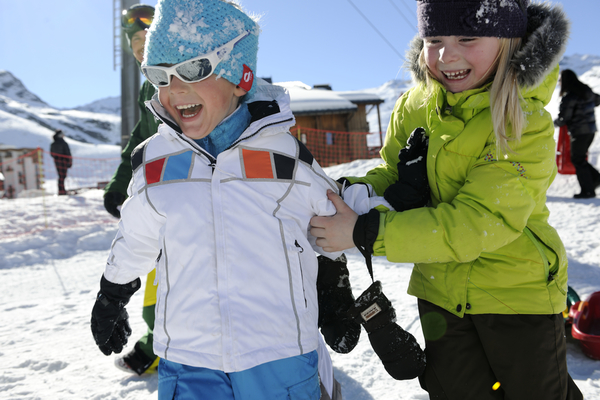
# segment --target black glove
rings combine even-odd
[[[107,192],[104,196],[104,206],[107,211],[116,218],[120,218],[120,212],[118,206],[122,205],[126,198],[122,193],[118,192]]]
[[[354,349],[358,342],[361,330],[360,324],[348,317],[346,311],[354,304],[354,300],[349,279],[349,272],[346,266],[346,257],[342,254],[338,259],[332,260],[324,256],[318,256],[319,266],[317,280],[317,286],[319,313],[318,324],[326,343],[337,353],[348,353]]]
[[[92,333],[96,343],[102,352],[108,356],[113,352],[120,353],[126,344],[128,338],[132,332],[128,322],[128,316],[125,307],[131,296],[141,287],[141,280],[138,278],[132,282],[124,285],[112,283],[107,280],[102,276],[100,284],[101,289],[98,293],[96,301],[92,311],[91,324]]]
[[[393,206],[396,211],[403,211],[424,206],[428,203],[430,196],[427,174],[426,164],[428,145],[428,139],[424,129],[419,127],[412,132],[407,142],[407,146],[399,152],[399,161],[397,165],[398,171],[398,181],[389,186],[384,193],[384,198]]]
[[[381,282],[376,281],[359,297],[348,311],[349,316],[363,325],[368,333],[369,339],[373,349],[381,360],[386,370],[394,379],[401,380],[412,379],[422,374],[425,367],[425,353],[420,347],[413,335],[405,331],[396,322],[396,315],[391,303],[382,292]]]

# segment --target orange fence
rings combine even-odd
[[[309,150],[322,167],[327,167],[339,164],[346,163],[359,159],[364,159],[379,158],[380,144],[380,133],[356,132],[346,132],[326,130],[313,129],[297,126],[291,129],[291,133],[297,137]]]

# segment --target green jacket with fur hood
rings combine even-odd
[[[431,188],[431,206],[407,211],[382,213],[379,236],[374,247],[374,255],[385,255],[391,262],[415,262],[408,293],[433,303],[461,317],[465,314],[556,314],[565,310],[567,286],[567,256],[559,235],[548,223],[549,212],[546,206],[546,192],[556,174],[554,130],[552,118],[544,108],[550,100],[558,79],[558,62],[565,46],[568,24],[563,13],[544,4],[533,4],[529,9],[529,35],[524,46],[512,61],[520,66],[519,82],[522,88],[522,107],[527,117],[521,141],[509,143],[514,152],[505,158],[496,148],[491,116],[489,86],[459,93],[449,93],[437,81],[432,97],[425,101],[424,71],[419,70],[417,58],[423,44],[417,37],[413,42],[409,60],[417,85],[402,96],[397,102],[391,118],[381,155],[384,163],[372,170],[364,178],[349,177],[350,182],[369,182],[380,196],[397,178],[398,154],[415,128],[424,127],[429,137],[427,164],[428,181]],[[533,53],[544,52],[543,57]]]

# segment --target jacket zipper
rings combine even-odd
[[[302,263],[300,253],[301,255],[304,251],[304,250],[300,245],[296,239],[295,242],[295,246],[300,249],[298,255],[299,265],[301,277],[301,281],[303,292],[303,296],[305,303],[305,307],[307,307],[307,302],[305,288],[304,286],[303,273]]]
[[[550,273],[549,268],[550,263],[543,250],[540,243],[535,236],[528,227],[525,227],[524,232],[529,238],[537,249],[540,254],[544,266],[545,275],[547,278],[548,283],[554,279],[554,274]]]

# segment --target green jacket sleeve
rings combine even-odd
[[[159,124],[152,113],[145,107],[145,101],[150,100],[155,93],[155,89],[148,81],[144,81],[138,97],[138,104],[140,108],[140,119],[134,128],[127,144],[121,154],[121,162],[105,189],[105,193],[112,192],[118,192],[127,197],[127,188],[132,177],[131,160],[131,152],[142,142],[156,133]]]

